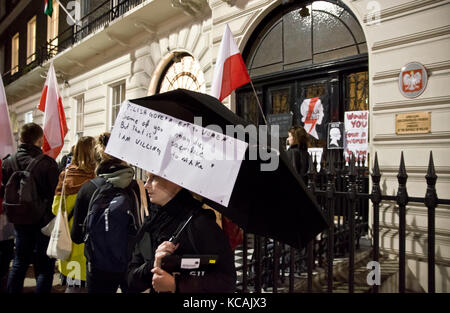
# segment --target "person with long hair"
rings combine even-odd
[[[110,132],[106,132],[99,135],[96,141],[95,150],[97,161],[99,162],[95,170],[95,178],[81,188],[77,197],[74,209],[74,225],[71,230],[71,238],[76,243],[83,243],[87,237],[86,223],[90,204],[95,192],[100,190],[105,184],[109,184],[116,188],[121,189],[131,200],[134,204],[131,213],[135,221],[139,221],[138,214],[140,203],[140,191],[139,186],[134,178],[134,169],[125,162],[110,155],[105,152],[110,136]],[[123,293],[127,293],[126,273],[126,269],[122,271],[112,271],[96,266],[94,260],[98,255],[99,251],[90,249],[85,245],[84,255],[86,256],[87,266],[86,280],[88,293],[116,293],[119,287]],[[125,245],[131,245],[133,234],[129,234],[129,238],[118,238],[122,241],[117,243],[117,247],[121,246],[125,241]],[[115,235],[108,232],[109,237]],[[111,255],[112,260],[115,256]],[[115,222],[111,220],[111,224]]]
[[[58,184],[55,193],[52,210],[56,216],[61,202],[62,208],[66,210],[69,218],[69,227],[72,228],[73,224],[73,211],[78,192],[85,183],[95,177],[95,170],[96,164],[94,151],[95,139],[89,136],[85,136],[80,138],[74,148],[72,161],[64,171],[60,173]],[[61,280],[66,281],[66,293],[72,293],[85,292],[86,270],[86,259],[84,255],[84,244],[80,244],[72,243],[72,252],[68,260],[58,260],[58,268],[60,273],[65,277]]]

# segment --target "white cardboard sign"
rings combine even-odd
[[[345,129],[345,146],[344,153],[346,161],[348,163],[350,154],[354,155],[355,160],[362,159],[364,156],[367,165],[368,142],[369,116],[369,111],[346,111],[344,119]]]
[[[105,152],[154,174],[165,178],[183,187],[227,207],[248,143],[223,134],[132,103],[128,101],[124,101],[117,117]]]

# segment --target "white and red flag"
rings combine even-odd
[[[6,95],[2,79],[0,74],[0,158],[4,158],[6,155],[15,153],[16,147],[15,140],[14,142],[11,126],[9,112],[7,102]]]
[[[211,90],[211,96],[218,98],[220,102],[229,95],[235,89],[250,82],[250,77],[240,52],[233,37],[228,24],[225,27],[225,31],[220,46],[215,68]]]
[[[64,111],[60,94],[59,94],[57,81],[53,63],[51,63],[48,72],[47,77],[38,108],[40,110],[44,112],[44,143],[42,148],[44,153],[55,159],[59,154],[64,144],[64,138],[68,130]]]

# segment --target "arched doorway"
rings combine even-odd
[[[173,57],[168,63],[162,73],[156,89],[156,93],[161,93],[180,88],[191,90],[204,93],[206,92],[206,86],[203,72],[198,61],[195,60],[193,56],[185,52],[174,52]]]
[[[362,29],[355,17],[348,8],[339,1],[301,1],[278,6],[264,18],[251,35],[243,52],[243,56],[266,116],[273,114],[292,113],[292,125],[305,126],[305,117],[302,113],[301,106],[305,99],[319,97],[323,108],[323,119],[313,127],[315,136],[311,141],[311,146],[326,149],[327,126],[329,122],[344,122],[344,111],[368,110],[368,58],[366,40]],[[238,115],[255,124],[262,123],[255,97],[252,90],[246,86],[236,91],[236,110]]]

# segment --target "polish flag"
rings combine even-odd
[[[213,79],[211,90],[211,95],[217,98],[221,101],[229,95],[235,89],[250,82],[250,77],[247,70],[240,52],[233,37],[228,24],[225,27],[225,31],[222,39],[216,64]]]
[[[16,147],[15,141],[13,140],[13,136],[11,126],[7,102],[6,95],[2,79],[0,74],[0,160],[9,154],[15,153]]]
[[[64,144],[64,138],[68,131],[66,120],[61,98],[58,89],[57,80],[53,64],[51,62],[47,77],[38,108],[40,110],[44,112],[44,120],[43,124],[44,134],[44,143],[42,148],[44,153],[55,159],[59,154]]]

